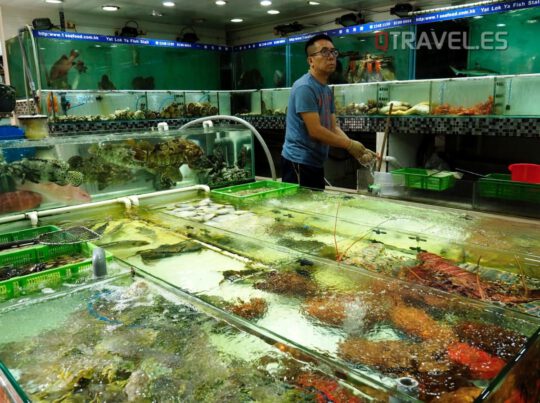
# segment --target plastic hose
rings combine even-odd
[[[246,121],[240,118],[232,116],[226,115],[214,115],[214,116],[199,118],[189,122],[182,126],[180,130],[199,124],[201,124],[205,121],[212,120],[228,120],[243,124],[245,126],[252,132],[259,141],[264,151],[268,161],[270,168],[272,178],[275,182],[277,178],[276,175],[275,166],[270,152],[264,140],[261,135],[253,125]]]

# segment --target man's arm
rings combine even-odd
[[[332,130],[333,132],[343,137],[349,138],[343,130],[337,125],[337,121],[336,117],[334,113],[331,114]]]
[[[315,112],[305,112],[300,114],[306,126],[308,134],[311,138],[329,146],[348,149],[352,141],[335,125],[335,115],[334,118],[332,128],[335,130],[330,130],[321,125],[319,113]],[[336,129],[338,128],[341,133],[336,132]]]

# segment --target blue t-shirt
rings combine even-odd
[[[331,116],[335,111],[333,93],[329,87],[318,82],[310,73],[307,73],[294,83],[289,97],[286,124],[285,142],[283,147],[282,156],[290,161],[317,167],[322,167],[328,156],[329,146],[314,140],[309,135],[306,126],[300,114],[304,112],[318,112],[322,126],[331,130],[332,121]]]

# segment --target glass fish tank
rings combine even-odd
[[[226,222],[244,216],[244,222],[262,222],[250,208],[221,203],[191,193],[184,196],[146,199],[137,214],[122,215],[98,214],[91,211],[46,218],[46,222],[56,222],[65,225],[84,224],[103,233],[100,245],[153,279],[158,279],[172,289],[177,289],[221,312],[231,315],[231,321],[248,325],[254,332],[280,338],[299,349],[297,357],[315,357],[334,368],[340,368],[348,380],[359,379],[368,384],[379,385],[387,392],[400,390],[409,401],[441,401],[489,400],[494,393],[507,399],[518,395],[531,402],[539,398],[536,383],[540,375],[536,366],[527,366],[537,360],[540,319],[511,310],[485,300],[474,300],[355,267],[345,262],[336,262],[294,249],[287,243],[276,245],[271,234],[264,243],[255,237],[212,225],[212,220]],[[129,331],[133,334],[148,321],[160,321],[158,314],[130,315],[131,309],[112,309],[106,302],[112,291],[89,304],[86,298],[81,309],[88,311],[93,306],[99,316],[113,321],[109,335],[133,325]],[[274,234],[282,233],[291,240],[310,230],[304,226],[297,229],[276,228]],[[312,244],[329,236],[315,229],[309,240]],[[82,312],[78,312],[79,320],[97,320]],[[284,211],[281,225],[287,226],[290,212]],[[371,398],[375,401],[388,401],[387,395]],[[10,368],[10,356],[0,355]],[[145,309],[138,301],[136,297],[132,302],[140,309]],[[148,301],[152,293],[145,291],[143,301]],[[151,328],[159,333],[160,326],[156,324]],[[62,303],[62,307],[71,307],[75,304]],[[92,337],[98,344],[102,336]],[[167,305],[167,312],[177,312]],[[100,328],[86,326],[96,332]],[[10,346],[9,351],[20,350]],[[403,382],[410,388],[401,388]]]
[[[269,116],[286,116],[288,104],[291,88],[276,88],[274,89],[265,89],[261,90],[261,109],[262,115]]]
[[[93,134],[63,137],[52,137],[36,141],[4,141],[2,145],[0,209],[1,215],[77,204],[198,184],[217,186],[251,181],[254,177],[253,141],[251,131],[233,126],[222,127],[216,126],[210,129],[192,129],[161,132],[142,132],[131,134]]]
[[[334,95],[336,115],[346,116],[365,115],[370,115],[377,114],[380,105],[378,101],[378,83],[367,83],[360,85],[349,85],[351,84],[335,85],[332,86]]]
[[[294,401],[317,402],[320,396],[330,396],[352,402],[371,401],[374,397],[387,400],[391,395],[382,388],[360,383],[356,386],[334,376],[331,370],[314,360],[307,360],[286,344],[242,331],[226,322],[225,315],[202,308],[173,290],[167,290],[145,279],[125,277],[111,282],[103,282],[85,290],[23,305],[8,311],[0,309],[0,321],[3,331],[0,340],[0,357],[11,375],[13,385],[2,385],[2,391],[12,389],[23,393],[35,401],[69,400],[82,401],[98,400],[115,401],[253,401]]]
[[[538,105],[540,93],[540,74],[528,75],[497,78],[498,91],[502,98],[502,114],[508,116],[536,116],[539,114]]]
[[[283,205],[253,203],[247,206],[240,206],[239,212],[232,212],[231,206],[221,207],[222,200],[207,207],[196,202],[175,208],[167,206],[163,212],[163,220],[173,220],[174,216],[179,222],[202,222],[207,226],[253,239],[269,245],[288,248],[297,252],[355,267],[478,300],[489,301],[496,304],[503,304],[514,309],[540,316],[540,249],[538,243],[519,249],[519,237],[512,238],[509,226],[507,238],[495,229],[509,224],[503,220],[493,223],[494,233],[485,232],[483,242],[472,239],[468,244],[461,241],[469,234],[474,234],[477,221],[473,226],[465,222],[454,224],[454,228],[449,228],[445,239],[441,233],[447,224],[445,219],[436,221],[418,208],[418,214],[423,214],[424,222],[429,222],[430,229],[424,232],[407,229],[407,219],[414,217],[414,212],[399,214],[399,206],[394,206],[396,216],[388,215],[375,224],[361,223],[361,205],[368,209],[369,203],[358,204],[359,210],[355,211],[352,203],[342,200],[338,215],[326,215],[324,207],[311,212],[308,206],[295,208],[295,196],[283,197]],[[537,236],[539,229],[538,225],[517,225],[515,229],[524,230],[521,235],[524,239]],[[332,199],[324,201],[315,195],[317,205],[332,205]],[[247,247],[243,246],[235,250],[239,253]],[[502,242],[498,238],[506,238],[506,245]],[[448,217],[449,222],[459,217]],[[233,246],[222,244],[228,248]]]
[[[492,115],[494,111],[494,104],[495,78],[491,77],[469,78],[463,78],[439,80],[433,80],[431,84],[431,97],[432,103],[431,114],[443,116],[447,115],[468,116]]]
[[[261,115],[261,90],[237,90],[235,91],[223,91],[228,95],[229,103],[229,108],[226,109],[221,108],[219,113],[229,115],[242,116]]]
[[[428,115],[430,112],[430,100],[431,82],[428,80],[417,80],[405,82],[396,82],[380,83],[378,89],[380,108],[378,113],[388,115],[390,111],[390,104],[392,104],[392,115],[400,116],[423,115]]]
[[[215,50],[163,47],[104,42],[89,40],[75,40],[44,38],[35,36],[39,75],[32,69],[34,82],[41,81],[41,89],[72,90],[175,90],[179,89],[200,90],[219,90],[221,85],[219,72],[222,57],[227,57],[225,49],[219,51],[217,45]],[[8,39],[6,46],[13,83],[20,98],[24,97],[23,70],[21,65],[18,37]],[[32,50],[29,35],[25,32],[23,40],[28,58],[33,64]]]
[[[232,57],[233,70],[231,87],[236,90],[250,90],[266,88],[278,88],[287,86],[287,51],[285,43],[285,39],[283,39],[283,45],[271,46],[259,46],[255,45],[247,46],[239,46],[239,50],[233,52]]]

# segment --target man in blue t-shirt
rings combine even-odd
[[[338,53],[333,44],[331,38],[323,34],[312,37],[306,44],[305,49],[309,66],[309,71],[295,82],[292,88],[288,104],[285,141],[282,153],[282,178],[283,182],[298,183],[302,186],[320,189],[324,189],[325,185],[323,165],[328,156],[329,146],[345,149],[362,164],[369,164],[377,155],[364,147],[360,142],[350,139],[336,124],[333,94],[327,84],[329,76],[335,71]]]

